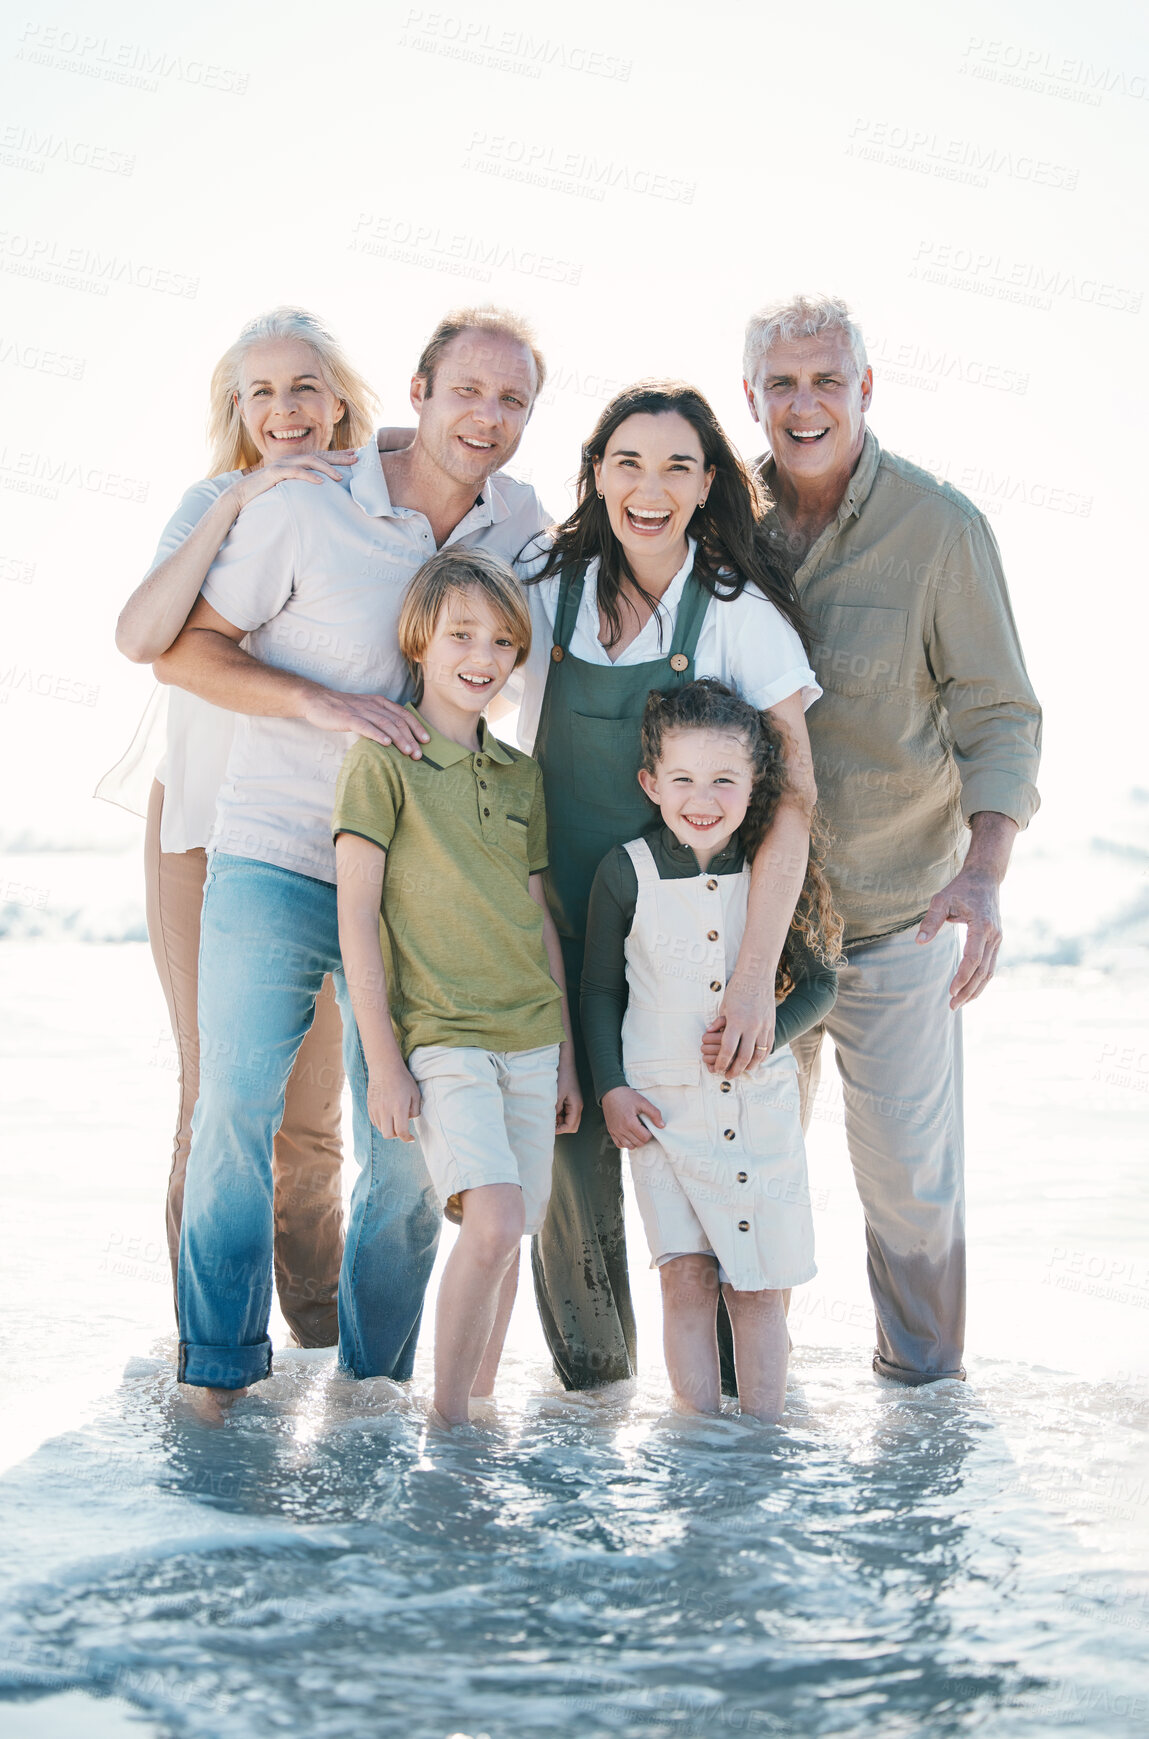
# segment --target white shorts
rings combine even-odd
[[[709,1253],[717,1257],[723,1278],[738,1291],[788,1289],[814,1277],[813,1223],[800,1118],[796,1062],[787,1046],[723,1089],[720,1079],[695,1062],[659,1070],[665,1079],[638,1087],[663,1115],[666,1126],[629,1154],[632,1178],[655,1268],[676,1255]]]
[[[498,1054],[473,1047],[419,1046],[410,1054],[407,1065],[422,1090],[422,1112],[415,1122],[427,1168],[442,1205],[467,1189],[501,1183],[517,1185],[523,1192],[526,1235],[534,1234],[542,1225],[550,1195],[557,1098],[558,1044],[525,1051]]]

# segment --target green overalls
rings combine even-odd
[[[694,680],[694,654],[711,596],[691,574],[682,595],[668,652],[656,660],[619,667],[593,665],[569,654],[583,593],[586,566],[568,577],[561,574],[550,666],[533,753],[543,771],[548,823],[547,895],[562,944],[578,1071],[585,1104],[578,1133],[556,1138],[551,1200],[546,1220],[533,1242],[532,1261],[540,1317],[558,1375],[568,1389],[583,1389],[632,1376],[635,1369],[635,1330],[626,1259],[620,1153],[610,1140],[594,1091],[581,1034],[579,999],[587,907],[595,870],[609,850],[638,836],[651,825],[656,813],[638,785],[641,717],[650,690],[671,690]]]

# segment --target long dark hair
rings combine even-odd
[[[700,439],[705,467],[715,469],[705,505],[696,510],[686,531],[697,543],[694,574],[712,596],[727,602],[737,598],[749,584],[765,594],[798,633],[808,654],[811,642],[808,622],[800,603],[786,555],[772,544],[762,524],[766,504],[760,485],[736,453],[706,399],[696,388],[676,380],[643,380],[622,390],[605,408],[583,446],[577,484],[578,505],[558,529],[536,583],[561,568],[598,558],[598,600],[606,620],[612,646],[620,638],[622,583],[624,579],[658,616],[659,602],[640,585],[611,526],[605,502],[598,498],[594,471],[615,431],[632,415],[677,413],[688,421]]]
[[[775,818],[789,787],[784,736],[767,712],[760,711],[732,688],[714,679],[701,678],[670,692],[651,691],[646,701],[641,728],[642,766],[653,775],[664,751],[665,737],[684,730],[715,730],[737,735],[745,744],[752,766],[752,790],[746,814],[738,833],[746,859],[751,862]],[[779,964],[775,988],[778,998],[787,995],[794,985],[790,938],[800,937],[813,954],[826,965],[840,966],[843,923],[834,906],[824,867],[827,835],[816,809],[811,821],[810,850],[805,878]]]

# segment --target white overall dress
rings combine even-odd
[[[622,1026],[623,1063],[628,1084],[648,1097],[665,1118],[665,1127],[629,1156],[635,1190],[655,1265],[669,1255],[710,1252],[717,1257],[723,1277],[739,1292],[791,1288],[814,1277],[813,1229],[795,1058],[787,1045],[733,1080],[711,1073],[701,1061],[701,1036],[716,1015],[745,930],[750,872],[661,880],[649,847],[641,838],[625,845],[638,877],[637,907],[625,950],[629,1002]]]

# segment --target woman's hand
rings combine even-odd
[[[569,1135],[577,1132],[581,1119],[583,1103],[573,1056],[573,1048],[568,1040],[560,1045],[558,1073],[555,1133]]]
[[[610,1090],[602,1098],[602,1110],[611,1139],[618,1148],[634,1149],[645,1145],[651,1138],[651,1133],[639,1119],[646,1116],[658,1129],[666,1125],[660,1110],[636,1090],[624,1085]]]
[[[410,1121],[420,1115],[422,1102],[419,1086],[397,1053],[394,1059],[368,1070],[368,1111],[373,1126],[387,1139],[397,1138],[409,1144],[414,1138],[409,1127]]]
[[[357,461],[357,451],[347,449],[305,454],[269,460],[247,472],[224,493],[235,503],[236,514],[258,496],[285,480],[302,480],[320,484],[325,477],[338,481],[345,470]]]

